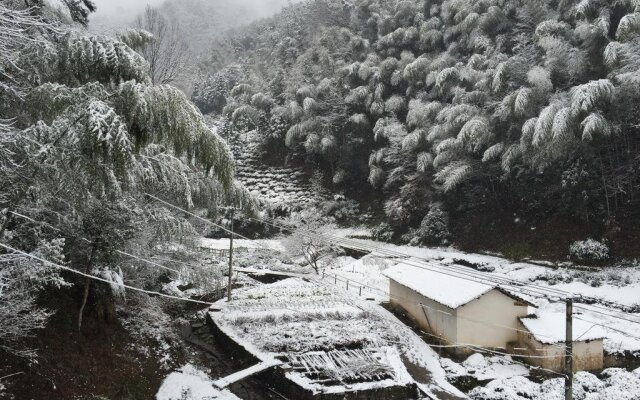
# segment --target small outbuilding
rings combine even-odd
[[[534,305],[502,287],[469,279],[464,275],[449,272],[445,270],[441,272],[401,263],[387,269],[384,273],[390,280],[390,299],[392,306],[403,308],[421,329],[438,337],[442,343],[450,345],[459,344],[468,345],[452,348],[454,352],[463,356],[474,352],[473,346],[504,350],[515,345],[518,339],[517,330],[520,323],[519,318],[529,315],[528,307]]]
[[[550,312],[535,316],[521,317],[518,335],[518,343],[525,354],[537,356],[527,358],[527,362],[536,366],[557,372],[563,372],[565,364],[564,353],[565,349],[566,321],[564,312]],[[572,366],[574,371],[598,371],[603,369],[604,363],[603,341],[604,333],[601,328],[590,323],[574,318],[572,324],[572,333],[574,341],[572,346],[573,361]]]

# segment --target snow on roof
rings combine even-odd
[[[401,263],[389,268],[383,272],[384,275],[400,284],[409,288],[424,296],[448,307],[455,309],[470,302],[497,287],[488,283],[482,283],[451,275],[409,265]]]
[[[534,317],[519,318],[527,330],[540,342],[546,344],[553,344],[565,341],[566,327],[565,329],[566,318],[564,313],[556,312],[546,312]],[[573,329],[573,338],[574,342],[596,340],[605,338],[604,332],[600,327],[588,322],[574,318],[572,327]]]

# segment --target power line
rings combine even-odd
[[[223,226],[216,223],[208,219],[199,216],[180,207],[163,200],[151,194],[145,193],[148,196],[164,204],[169,207],[184,213],[204,222],[216,227],[230,234],[255,244],[259,248],[263,250],[274,250],[284,254],[287,254],[280,250],[267,247],[260,243],[255,240],[246,237],[233,231],[228,229]]]
[[[172,204],[157,197],[148,193],[145,193],[146,195],[167,206],[174,209],[184,213],[197,219],[204,222],[216,227],[230,234],[253,243],[257,245],[260,248],[264,249],[268,249],[258,242],[252,239],[250,239],[238,233],[228,229],[221,225],[217,224],[213,222],[208,219],[201,217],[182,208]]]
[[[427,266],[413,264],[409,261],[405,261],[405,264],[413,265],[423,269],[429,270],[433,272],[441,273],[462,279],[470,280],[471,281],[488,285],[488,286],[506,284],[503,282],[496,282],[495,277],[483,275],[460,269],[450,268],[446,266],[439,265],[433,269],[436,264],[428,263],[423,263]],[[257,244],[259,247],[263,247],[259,243],[253,240],[229,230],[226,228],[207,219],[203,218],[184,209],[163,200],[151,194],[145,193],[148,196],[174,209],[178,210],[221,229],[229,233]],[[510,289],[524,294],[536,297],[541,297],[548,298],[547,294],[535,290],[522,288],[523,284],[519,281],[517,285],[510,284],[517,287]],[[249,218],[256,221],[269,224],[281,229],[292,230],[283,226],[268,221],[254,218]],[[411,255],[400,253],[395,254],[404,257]],[[317,238],[318,236],[311,234],[307,234],[308,237]],[[446,269],[450,274],[444,273],[441,269]],[[385,250],[377,249],[378,252],[385,252]],[[465,276],[455,275],[454,274],[467,275]],[[333,238],[336,241],[341,240]],[[484,279],[485,281],[477,280]]]
[[[179,274],[181,272],[177,270],[169,267],[167,267],[162,265],[154,262],[128,253],[120,250],[116,250],[117,253],[123,255],[133,258],[151,265],[167,270],[174,272]]]
[[[177,273],[181,273],[178,270],[164,266],[160,264],[154,262],[140,257],[120,250],[114,250],[119,254],[153,265],[162,269],[168,270]],[[10,213],[33,222],[36,223],[42,224],[56,231],[62,232],[62,230],[46,222],[42,221],[38,221],[24,215],[11,211]],[[73,235],[76,237],[90,244],[92,243],[92,241],[82,236],[78,235]]]
[[[207,305],[210,306],[214,303],[183,298],[154,291],[151,291],[135,287],[96,276],[78,271],[69,267],[64,266],[34,255],[20,250],[0,242],[0,246],[6,249],[25,256],[66,271],[88,278],[112,285],[118,286],[127,289],[156,296],[168,298],[175,300]]]
[[[637,340],[640,340],[640,337],[631,334],[625,331],[612,327],[609,325],[604,325],[604,324],[589,320],[575,316],[574,318],[585,322],[591,323],[598,326],[605,328],[607,330],[611,330],[622,334]]]
[[[145,192],[145,196],[146,195],[155,200],[169,207],[177,210],[193,217],[217,227],[228,233],[238,237],[242,239],[248,240],[257,243],[255,241],[226,228],[209,220],[199,216],[184,209],[161,199],[151,194]]]
[[[364,250],[372,252],[378,252],[379,254],[405,258],[408,257],[426,261],[423,264],[440,268],[447,269],[448,271],[455,272],[488,280],[499,285],[505,285],[515,286],[519,289],[527,291],[531,296],[531,293],[536,293],[542,297],[549,299],[549,294],[545,292],[553,292],[562,297],[571,297],[575,296],[573,293],[545,286],[538,285],[531,283],[526,283],[506,277],[501,277],[493,275],[474,273],[468,270],[462,270],[466,267],[457,267],[436,264],[427,259],[400,252],[382,248],[349,239],[338,238],[328,235],[321,235],[322,237],[332,239],[346,246],[360,251]],[[277,223],[268,221],[267,219],[260,220],[253,218],[252,219],[286,230],[293,231],[293,229]],[[582,298],[594,301],[603,301],[623,309],[628,309],[628,306],[615,303],[607,300],[591,298],[580,296]],[[597,308],[613,313],[624,315],[622,312],[618,312],[605,307],[592,304],[591,306]],[[527,286],[540,289],[539,290],[529,289],[523,289],[522,286]],[[309,238],[317,237],[318,235],[306,233]],[[411,263],[405,260],[404,262],[417,267],[427,269]],[[639,321],[629,321],[631,322],[640,323]]]
[[[510,286],[509,290],[533,297],[543,298],[553,300],[548,293],[533,289],[527,288],[525,283],[512,280],[508,281],[503,277],[501,281],[499,277],[484,274],[480,274],[464,267],[455,267],[427,262],[414,261],[405,259],[402,263],[422,269],[478,283],[484,284],[488,286]],[[362,251],[363,247],[368,251],[374,251],[380,254],[397,257],[403,257],[416,258],[410,255],[377,248],[368,248],[365,246],[358,247],[353,245],[352,242],[347,242],[345,246]],[[312,238],[316,238],[321,237],[325,239],[330,236],[320,236],[308,233],[301,233],[305,236]],[[345,245],[345,241],[340,242],[341,239],[337,239],[338,244]],[[282,228],[290,231],[293,229],[287,228]]]
[[[583,306],[575,305],[574,306],[574,307],[582,310],[595,313],[609,317],[619,319],[633,323],[640,324],[640,321],[617,316],[610,315],[606,313],[596,310],[591,309]]]

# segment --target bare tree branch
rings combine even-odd
[[[161,14],[159,10],[148,5],[143,15],[138,18],[135,23],[136,27],[150,32],[154,36],[154,40],[144,46],[141,51],[142,55],[146,58],[150,65],[151,69],[152,82],[159,85],[172,83],[179,79],[184,73],[189,61],[189,47],[187,43],[184,39],[182,29],[176,21],[169,20]]]

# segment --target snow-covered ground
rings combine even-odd
[[[493,277],[519,281],[527,285],[533,285],[538,292],[556,293],[557,298],[528,298],[538,307],[529,309],[540,317],[542,321],[553,320],[554,316],[564,315],[565,305],[557,291],[564,291],[580,296],[599,299],[593,306],[577,300],[574,304],[574,317],[578,328],[583,327],[586,335],[604,336],[604,350],[610,354],[623,353],[640,355],[640,312],[627,312],[640,309],[640,268],[636,266],[611,267],[587,272],[582,270],[538,265],[539,263],[514,262],[495,256],[464,253],[450,248],[421,248],[357,239],[365,245],[379,250],[361,258],[339,257],[332,260],[325,265],[324,281],[345,290],[349,280],[349,293],[357,296],[362,285],[362,296],[381,302],[389,300],[389,279],[382,274],[387,268],[408,260],[413,263],[432,262],[430,268],[474,274],[481,273]],[[443,357],[440,362],[450,380],[463,376],[472,376],[481,381],[495,379],[484,388],[478,388],[469,394],[473,399],[562,399],[562,381],[551,379],[541,384],[534,383],[525,377],[528,373],[526,366],[509,362],[509,358],[501,357],[486,358],[478,354],[463,363],[457,363]],[[601,380],[591,374],[583,373],[579,375],[585,391],[574,398],[588,400],[603,399],[640,399],[639,370],[631,373],[619,369],[609,368]],[[563,331],[563,329],[549,328],[551,333]],[[620,390],[628,390],[624,395],[617,397]],[[619,306],[626,306],[627,310],[623,311]]]
[[[315,346],[344,346],[350,340],[373,344],[396,344],[403,358],[429,371],[429,385],[422,386],[429,391],[444,387],[451,392],[462,395],[447,382],[466,377],[485,382],[491,380],[491,384],[476,389],[469,394],[473,399],[554,399],[562,393],[562,381],[550,379],[540,384],[529,381],[527,367],[506,357],[474,355],[462,363],[439,357],[423,340],[378,304],[389,300],[389,280],[382,272],[402,262],[432,262],[431,268],[457,271],[519,281],[541,292],[564,291],[600,300],[593,306],[576,300],[574,310],[576,324],[605,337],[604,348],[607,353],[640,354],[640,340],[625,333],[639,332],[640,313],[623,312],[617,305],[640,310],[640,268],[636,266],[611,267],[589,272],[535,262],[513,262],[497,256],[464,253],[451,248],[423,248],[400,246],[363,239],[356,240],[378,250],[359,259],[343,256],[325,260],[324,273],[317,277],[310,269],[292,264],[282,265],[282,260],[267,257],[250,263],[257,270],[292,271],[307,275],[317,286],[317,294],[297,298],[294,303],[278,304],[273,293],[252,294],[264,302],[265,310],[253,310],[257,321],[274,318],[280,321],[278,328],[271,330],[263,325],[254,330],[261,349],[277,353],[284,346],[296,351],[310,351]],[[610,396],[626,384],[632,395],[621,399],[640,398],[637,382],[638,370],[632,373],[610,368],[601,379],[590,374],[580,373],[585,396],[575,398],[588,400],[616,398]],[[529,297],[537,307],[529,310],[545,320],[564,313],[564,304],[559,296],[550,299]],[[250,249],[270,249],[281,255],[283,248],[277,240],[245,244]],[[333,236],[345,238],[367,236],[366,228],[336,229]],[[211,248],[228,248],[228,240],[215,240],[208,243]],[[241,318],[244,312],[239,301],[237,309],[229,313],[230,318]],[[345,304],[343,300],[335,297],[338,292],[352,300]],[[281,337],[281,332],[299,332],[305,330],[304,334],[292,334]],[[300,315],[307,315],[309,320],[303,321]],[[268,291],[278,290],[277,284]]]
[[[472,377],[480,381],[508,378],[516,376],[525,376],[529,375],[529,369],[524,365],[513,362],[510,357],[494,356],[486,357],[481,354],[477,353],[470,356],[462,363],[457,363],[447,358],[443,358],[439,361],[447,373],[448,378]]]
[[[325,274],[330,280],[334,275],[338,275],[338,285],[346,285],[344,281],[349,280],[352,288],[361,284],[366,295],[381,301],[387,301],[389,280],[382,273],[385,266],[398,264],[405,260],[413,260],[413,263],[422,262],[436,262],[429,267],[436,271],[440,268],[447,273],[479,274],[478,270],[460,264],[475,265],[485,276],[515,280],[530,285],[534,285],[537,292],[555,294],[560,301],[560,295],[555,291],[560,290],[579,296],[598,298],[601,303],[594,306],[577,301],[574,313],[580,321],[603,330],[605,350],[610,353],[627,351],[640,353],[640,340],[620,332],[637,332],[636,337],[640,337],[640,312],[622,314],[621,310],[612,306],[611,302],[635,309],[640,309],[640,267],[633,266],[604,268],[598,271],[585,271],[562,268],[556,269],[529,263],[515,263],[500,257],[464,253],[450,248],[420,248],[408,246],[399,246],[367,240],[360,241],[381,250],[357,260],[349,257],[341,257],[333,260],[327,267]],[[551,301],[547,298],[529,298],[538,308],[530,310],[540,316],[550,313],[564,312],[564,303]],[[407,257],[389,256],[388,251],[409,256]],[[613,313],[617,316],[604,315]]]
[[[241,400],[228,390],[220,390],[215,387],[211,378],[203,371],[190,364],[187,364],[178,370],[169,374],[164,380],[156,395],[156,400]]]
[[[283,252],[285,251],[284,247],[279,240],[262,239],[256,240],[238,239],[234,239],[234,249],[249,249],[253,250],[257,249],[268,250],[273,250],[279,252]],[[200,244],[201,248],[207,248],[215,250],[228,250],[230,247],[230,242],[228,238],[214,239],[206,238],[202,238]]]
[[[575,374],[573,386],[573,400],[637,400],[640,396],[640,368],[632,372],[617,368],[609,368],[602,372],[602,380],[589,372],[579,372]],[[525,377],[518,376],[494,380],[484,387],[479,387],[470,392],[470,397],[475,400],[564,400],[564,382],[562,378],[549,379],[540,384],[531,381]]]

